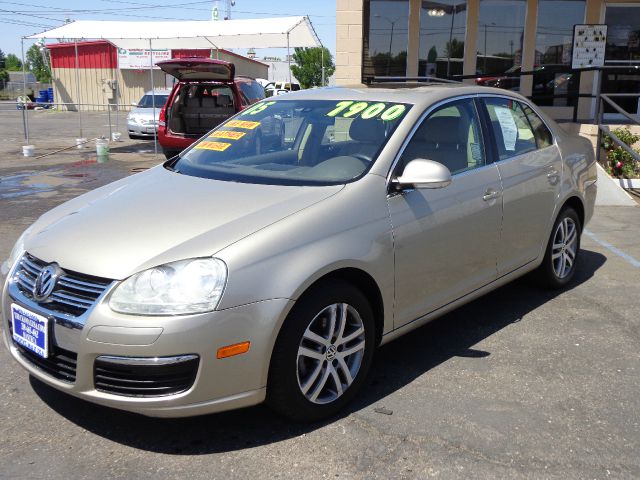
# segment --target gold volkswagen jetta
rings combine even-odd
[[[36,377],[55,388],[91,402],[153,416],[189,416],[248,406],[265,401],[281,414],[303,421],[331,416],[354,397],[365,381],[376,347],[532,270],[543,285],[559,289],[570,281],[578,263],[581,231],[592,214],[597,187],[593,148],[587,140],[568,135],[527,100],[511,92],[481,87],[436,85],[411,89],[332,88],[297,92],[255,104],[224,123],[181,154],[159,166],[82,195],[42,215],[20,238],[4,267],[7,276],[2,301],[4,340],[14,359]]]

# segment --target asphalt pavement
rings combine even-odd
[[[64,395],[32,378],[10,358],[3,345],[0,351],[0,475],[1,479],[190,478],[222,479],[239,478],[486,478],[631,479],[640,477],[640,289],[640,206],[599,207],[582,240],[581,262],[571,286],[560,292],[540,291],[526,279],[518,280],[379,349],[366,389],[342,416],[318,424],[298,425],[279,418],[264,406],[190,419],[153,419],[101,407]],[[151,143],[127,141],[113,145],[111,160],[99,164],[92,149],[72,149],[38,159],[20,157],[21,133],[14,125],[20,116],[0,110],[0,130],[5,138],[0,143],[0,258],[5,258],[22,230],[42,213],[72,197],[160,162]],[[73,144],[77,120],[73,113],[34,112],[31,122],[43,132],[36,145],[37,155]],[[99,134],[105,123],[103,114],[85,114],[86,128]]]

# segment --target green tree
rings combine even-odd
[[[435,46],[432,46],[429,50],[427,56],[427,62],[430,63],[435,63],[437,60],[437,51]]]
[[[7,54],[5,62],[5,66],[6,70],[11,71],[21,71],[22,69],[22,63],[18,57],[16,55],[12,54]]]
[[[447,42],[445,49],[445,57],[456,58],[463,58],[464,54],[464,42],[454,38],[451,42]]]
[[[324,49],[324,60],[325,86],[329,78],[335,71],[335,67],[331,53],[326,47],[300,48],[296,47],[293,55],[293,59],[297,65],[291,65],[291,73],[298,79],[302,88],[309,88],[315,86],[322,86],[322,53]]]
[[[46,62],[40,49],[37,45],[32,45],[28,50],[26,54],[26,64],[28,68],[35,76],[38,81],[45,83],[51,81],[51,72],[49,66]]]
[[[0,83],[8,82],[9,76],[5,69],[6,67],[6,57],[3,51],[0,48]],[[4,85],[0,85],[1,88]]]

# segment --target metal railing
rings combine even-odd
[[[596,158],[600,162],[602,138],[603,133],[610,137],[610,139],[633,157],[635,161],[640,163],[640,154],[634,150],[615,135],[607,125],[603,125],[603,120],[604,106],[605,102],[616,111],[637,125],[640,125],[640,115],[629,113],[623,109],[612,100],[612,98],[640,98],[640,94],[619,94],[600,94],[596,106],[597,110],[596,117],[596,122],[598,130],[596,149]]]
[[[629,73],[637,76],[640,83],[640,65],[632,65],[616,66],[608,65],[604,67],[594,67],[576,70],[570,67],[547,70],[543,67],[535,70],[507,73],[463,75],[454,74],[446,77],[422,76],[411,77],[401,76],[368,76],[363,79],[365,84],[369,85],[407,82],[432,84],[437,83],[458,83],[464,80],[474,80],[484,77],[494,77],[498,79],[520,79],[525,76],[548,75],[556,75],[568,74],[575,75],[577,79],[574,83],[574,87],[566,93],[555,93],[550,94],[534,92],[526,97],[536,102],[543,100],[569,99],[573,100],[571,107],[573,107],[572,120],[575,124],[578,120],[579,98],[596,99],[596,108],[599,108],[600,100],[600,93],[603,73]],[[582,74],[588,72],[596,72],[597,78],[595,78],[597,94],[587,93],[580,93],[580,86]],[[622,96],[628,94],[606,94],[610,96]],[[594,118],[598,119],[598,109]]]
[[[118,115],[136,107],[132,104],[110,103],[92,103],[70,102],[50,102],[42,103],[34,101],[24,102],[17,101],[15,102],[4,102],[3,105],[12,106],[22,113],[23,128],[25,140],[28,144],[30,135],[29,130],[28,111],[40,107],[46,110],[50,109],[61,111],[66,111],[78,113],[79,131],[79,138],[84,137],[83,124],[83,107],[100,107],[96,112],[105,112],[108,117],[108,127],[109,131],[108,138],[111,139],[113,134],[113,128],[119,129]],[[158,153],[157,136],[157,131],[153,134],[154,144],[154,150],[156,154]],[[155,111],[159,113],[162,107],[156,107]],[[112,115],[115,115],[115,124],[112,119]],[[91,111],[84,108],[84,113]],[[59,110],[61,107],[66,107],[62,110]],[[122,125],[126,128],[126,124]]]

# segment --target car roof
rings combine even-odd
[[[146,95],[151,95],[155,93],[157,95],[167,95],[171,93],[172,89],[157,89],[153,90],[147,91],[143,94]]]
[[[306,99],[311,100],[352,100],[406,103],[422,106],[427,106],[436,102],[450,98],[467,95],[475,95],[479,94],[507,96],[526,101],[526,99],[517,93],[502,89],[457,83],[447,83],[426,85],[410,84],[404,84],[400,85],[396,84],[381,86],[368,86],[360,85],[354,86],[328,87],[296,91],[288,93],[282,100]]]

